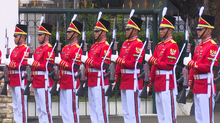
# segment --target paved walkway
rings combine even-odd
[[[192,116],[178,116],[177,119],[177,123],[196,123],[194,119],[194,115],[190,115]],[[141,119],[142,123],[158,123],[156,115],[152,116],[141,116]],[[123,123],[123,117],[121,116],[109,116],[109,119],[110,123]],[[80,123],[89,123],[91,122],[89,116],[85,116],[87,117],[80,117]],[[215,115],[215,123],[219,123],[220,121],[220,112],[216,112]],[[62,122],[61,118],[53,118],[53,123],[62,123]],[[29,118],[28,123],[38,123],[38,121],[35,117],[35,119],[30,119]]]

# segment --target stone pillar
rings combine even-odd
[[[14,123],[13,117],[13,113],[12,100],[11,90],[9,89],[7,93],[7,96],[3,95],[0,95],[0,123]],[[2,80],[1,82],[2,88],[4,84],[4,83]],[[1,93],[1,88],[0,91]]]

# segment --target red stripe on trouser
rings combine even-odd
[[[175,111],[174,107],[175,109],[174,104],[173,92],[174,91],[170,90],[171,96],[171,108],[172,122],[175,123],[176,123],[175,115]]]
[[[48,116],[49,123],[51,123],[50,112],[49,113],[49,108],[48,95],[48,91],[45,91],[46,99],[46,108]]]
[[[134,91],[134,95],[135,107],[135,113],[136,119],[136,123],[139,123],[138,108],[138,102],[137,104],[138,99],[137,94],[137,90],[135,93]]]
[[[107,119],[106,112],[105,108],[106,110],[105,105],[105,100],[104,89],[101,89],[102,93],[101,91],[102,97],[102,103],[103,111],[103,115],[105,123],[107,123]],[[101,88],[102,88],[102,87],[101,86]]]
[[[23,123],[26,123],[26,119],[25,110],[24,99],[23,90],[21,88],[21,92],[22,106],[22,111],[23,119]]]
[[[209,99],[209,102],[210,106],[209,104],[210,108],[209,106],[210,114],[210,123],[212,123],[212,94]]]
[[[76,108],[76,104],[75,97],[75,93],[72,88],[72,98],[73,102],[72,100],[73,104],[73,112],[74,118],[74,122],[77,123],[77,119]]]

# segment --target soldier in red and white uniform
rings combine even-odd
[[[33,76],[32,85],[33,85],[35,98],[37,109],[39,116],[39,123],[53,123],[52,119],[51,108],[51,96],[50,92],[49,92],[53,84],[53,81],[51,77],[50,79],[47,73],[52,68],[46,67],[47,60],[48,61],[49,60],[48,64],[49,63],[53,64],[54,62],[55,56],[54,51],[52,51],[53,48],[49,42],[49,38],[51,34],[52,28],[52,26],[48,24],[44,23],[42,23],[39,28],[38,35],[38,41],[41,45],[36,49],[34,55],[33,53],[33,58],[29,58],[28,60],[28,64],[32,66],[32,78]],[[50,56],[50,60],[49,58]]]
[[[101,70],[101,65],[102,61],[106,54],[107,53],[107,56],[104,62],[106,64],[110,64],[111,60],[110,62],[111,55],[112,53],[110,48],[109,52],[108,53],[107,51],[109,47],[109,43],[107,42],[106,35],[110,26],[110,22],[102,19],[99,19],[94,29],[94,35],[95,39],[97,42],[91,46],[90,50],[87,56],[82,55],[81,60],[86,66],[88,81],[88,97],[90,109],[90,118],[92,123],[109,123],[108,116],[107,107],[107,99],[108,97],[104,95],[107,88],[109,84],[108,82],[108,78],[104,80],[104,83],[102,80],[102,72],[104,76],[106,74],[105,69]],[[105,84],[103,86],[102,82],[103,83]]]
[[[149,91],[150,87],[151,89],[154,82],[155,97],[157,113],[158,121],[160,123],[176,123],[176,97],[177,93],[175,89],[176,89],[174,81],[173,71],[173,67],[176,62],[177,59],[179,54],[179,51],[177,43],[173,40],[172,36],[172,32],[175,27],[174,28],[175,23],[175,19],[174,17],[165,15],[162,19],[161,22],[159,29],[160,29],[160,37],[164,39],[162,42],[159,42],[154,51],[153,57],[151,54],[145,54],[145,61],[147,61],[152,66],[150,74],[151,79],[147,90]]]
[[[17,46],[13,49],[11,53],[10,58],[5,60],[5,64],[8,65],[9,69],[9,84],[11,88],[12,97],[13,109],[14,117],[14,121],[17,123],[27,123],[27,95],[23,95],[24,90],[27,82],[23,80],[21,80],[21,78],[24,74],[24,72],[26,72],[21,70],[21,66],[27,66],[27,60],[29,52],[29,48],[27,48],[27,46],[25,42],[27,35],[27,25],[25,25],[17,24],[15,28],[14,37],[14,41]]]
[[[78,37],[81,33],[82,28],[82,24],[77,21],[72,21],[69,26],[67,30],[67,39],[71,42],[65,46],[62,50],[61,55],[61,59],[60,57],[56,57],[54,62],[60,66],[60,75],[61,77],[59,82],[60,86],[60,106],[63,123],[79,123],[79,117],[78,100],[78,96],[76,96],[76,89],[78,89],[80,83],[78,78],[76,81],[74,78],[74,83],[73,85],[72,68],[73,60],[75,65],[79,65],[81,64],[81,60],[82,50],[79,45],[78,42]],[[78,71],[79,70],[74,68],[74,75],[76,75]],[[74,60],[76,58],[75,62]],[[77,54],[78,51],[78,56]]]
[[[120,55],[119,56],[115,55],[112,55],[111,61],[115,62],[117,65],[116,64],[115,76],[116,78],[115,80],[116,84],[119,80],[119,78],[121,78],[121,82],[120,86],[121,92],[122,105],[124,122],[127,123],[141,123],[140,114],[140,98],[139,96],[143,87],[143,80],[138,80],[137,84],[137,88],[134,87],[135,81],[134,77],[135,75],[135,64],[136,60],[138,57],[143,46],[143,45],[142,41],[137,37],[138,33],[141,29],[142,21],[141,19],[134,17],[130,17],[125,29],[126,29],[126,37],[127,39],[123,44],[120,51]],[[143,50],[141,54],[141,56],[138,62],[142,65],[143,58],[145,51]],[[137,76],[141,75],[140,74],[140,69],[136,69]],[[138,89],[135,92],[134,89]]]
[[[212,62],[212,61],[216,54],[218,49],[217,43],[211,38],[212,29],[214,29],[215,17],[213,16],[206,15],[202,15],[199,20],[199,22],[197,28],[197,32],[198,38],[202,40],[202,42],[195,48],[193,58],[191,61],[191,54],[189,57],[185,57],[183,61],[184,65],[187,65],[190,70],[189,75],[190,73],[189,82],[190,82],[189,87],[190,89],[193,85],[194,100],[195,110],[195,119],[197,123],[214,123],[214,113],[215,99],[214,99],[216,91],[216,85],[211,80],[213,71],[210,71],[210,66]],[[215,61],[214,65],[218,66],[219,55],[218,55]]]

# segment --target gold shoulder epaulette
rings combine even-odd
[[[212,45],[213,44],[218,44],[213,40],[211,40]]]
[[[163,42],[162,40],[161,42],[157,43],[159,44]]]
[[[79,44],[76,43],[76,47],[79,48],[80,47]]]
[[[50,43],[48,43],[48,47],[52,47]]]
[[[175,44],[176,42],[173,40],[170,41]]]
[[[137,41],[139,42],[143,42],[138,38]]]
[[[63,47],[63,48],[69,45],[70,44],[68,44]]]
[[[105,44],[108,46],[109,46],[109,44],[106,40]]]

